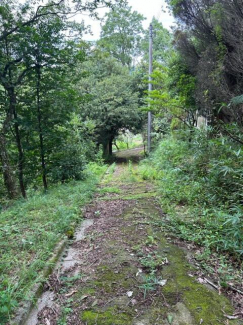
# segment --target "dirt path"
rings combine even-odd
[[[160,221],[165,217],[155,201],[155,190],[152,185],[142,181],[136,171],[136,167],[130,163],[113,165],[105,176],[92,204],[86,208],[84,221],[53,276],[49,279],[46,291],[38,303],[38,307],[32,314],[26,325],[79,325],[161,325],[190,325],[243,324],[238,320],[231,320],[226,315],[232,316],[233,310],[228,300],[216,291],[198,282],[194,276],[196,269],[188,264],[185,251],[174,244],[172,239],[165,234]],[[120,162],[125,157],[120,156]]]

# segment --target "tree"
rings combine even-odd
[[[114,139],[118,134],[120,129],[125,129],[136,130],[140,128],[142,120],[138,110],[138,94],[132,90],[131,77],[127,68],[123,66],[112,57],[100,57],[94,56],[90,61],[86,62],[82,68],[87,73],[87,77],[82,80],[81,81],[78,86],[81,96],[87,96],[87,101],[80,106],[80,113],[84,120],[89,119],[94,121],[95,125],[95,133],[97,136],[96,140],[98,144],[102,144],[104,149],[104,155],[107,156],[112,153],[112,143]]]
[[[40,147],[40,152],[42,164],[43,181],[45,188],[47,187],[42,124],[41,113],[41,105],[39,92],[41,85],[41,69],[47,65],[52,69],[57,63],[56,57],[61,58],[57,54],[64,51],[60,41],[64,41],[66,37],[64,30],[71,26],[69,18],[74,14],[81,11],[85,11],[95,16],[95,10],[101,5],[110,5],[112,1],[98,0],[84,2],[80,0],[73,1],[73,6],[70,8],[64,0],[54,1],[50,0],[44,4],[42,0],[29,0],[24,3],[20,3],[10,0],[2,0],[0,7],[0,84],[3,88],[1,105],[0,148],[1,153],[0,155],[5,185],[10,198],[15,198],[18,192],[15,177],[15,169],[12,165],[15,160],[15,156],[12,160],[9,153],[9,139],[12,139],[12,132],[14,133],[15,143],[18,153],[17,166],[19,183],[22,195],[26,197],[24,173],[25,167],[25,152],[23,146],[23,139],[24,129],[21,121],[24,115],[28,115],[26,111],[22,110],[21,105],[18,101],[23,89],[27,89],[28,80],[34,70],[37,78],[36,89],[36,106],[38,113],[38,124]],[[40,27],[45,39],[40,35]],[[70,51],[70,61],[72,59]],[[19,115],[20,110],[23,115]],[[70,43],[68,48],[72,47]],[[73,44],[73,48],[77,45]]]
[[[35,67],[31,62],[31,53],[28,52],[29,48],[29,44],[33,27],[37,24],[39,19],[47,16],[56,14],[55,9],[60,6],[59,11],[63,10],[63,1],[56,3],[51,2],[44,6],[39,6],[35,12],[31,9],[30,2],[23,4],[16,4],[12,1],[8,2],[4,0],[0,8],[1,21],[0,26],[0,42],[1,46],[0,57],[0,82],[4,88],[7,98],[6,105],[3,112],[5,116],[1,133],[1,151],[6,153],[2,159],[2,163],[5,166],[4,171],[5,174],[4,179],[14,179],[9,162],[7,148],[2,147],[7,144],[4,138],[13,123],[14,127],[16,144],[18,151],[18,175],[21,192],[23,197],[26,197],[24,178],[24,156],[18,114],[17,89],[25,81],[27,74]],[[13,190],[9,187],[14,182],[4,182],[8,188],[9,194],[11,198]]]
[[[149,101],[149,109],[153,112],[156,117],[166,121],[167,125],[170,124],[171,129],[175,129],[182,125],[192,129],[196,124],[196,109],[194,97],[193,97],[195,89],[195,78],[188,72],[178,56],[175,52],[170,60],[168,67],[156,64],[152,75],[153,89],[149,94],[148,103]],[[148,110],[147,106],[144,110]]]
[[[37,25],[35,29],[32,29],[31,39],[29,43],[28,54],[29,55],[28,64],[33,66],[33,70],[28,79],[33,79],[36,105],[37,130],[39,137],[39,147],[42,172],[42,177],[44,189],[47,190],[47,180],[46,155],[44,132],[45,124],[43,120],[43,112],[46,108],[43,104],[45,101],[44,97],[46,97],[50,91],[54,89],[55,86],[50,85],[45,76],[57,78],[57,73],[62,73],[60,68],[62,65],[62,69],[69,69],[70,63],[74,64],[75,55],[78,50],[77,45],[69,41],[67,42],[63,36],[63,31],[68,29],[65,22],[58,17],[49,16],[45,16]],[[75,31],[74,27],[71,31]],[[49,84],[47,89],[46,84]]]
[[[142,36],[144,31],[143,28],[142,23],[145,18],[140,14],[132,9],[127,3],[120,3],[113,7],[111,11],[105,15],[105,22],[102,26],[101,39],[97,44],[115,58],[119,60],[123,65],[130,66],[132,65],[141,53],[141,44]]]
[[[242,72],[243,59],[242,52],[243,41],[242,34],[243,28],[242,17],[243,8],[242,1],[238,0],[231,1],[201,0],[191,1],[193,0],[167,0],[169,4],[180,24],[180,30],[176,32],[175,37],[176,45],[185,63],[190,71],[196,78],[195,96],[197,99],[197,105],[202,115],[207,116],[208,122],[213,125],[217,124],[221,119],[224,123],[235,122],[240,126],[241,125],[242,115],[238,107],[228,107],[228,104],[233,97],[241,95],[243,83]]]
[[[166,65],[170,57],[170,54],[172,50],[172,36],[169,31],[165,28],[164,28],[162,23],[158,21],[154,16],[152,20],[153,32],[153,60],[156,61],[161,64]],[[142,41],[141,45],[143,56],[143,60],[148,63],[148,59],[149,37],[149,28],[145,31],[145,35]]]

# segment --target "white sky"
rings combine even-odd
[[[165,0],[128,0],[129,5],[134,9],[147,18],[144,22],[144,28],[147,29],[154,15],[160,22],[162,22],[164,27],[168,29],[173,25],[174,21],[173,17],[171,16],[166,8]],[[92,19],[86,16],[80,15],[80,19],[84,19],[84,20],[87,25],[91,25],[91,28],[93,35],[85,35],[85,40],[96,40],[99,38],[101,29],[100,26],[100,22]],[[108,9],[101,9],[98,11],[101,18]]]
[[[145,29],[147,29],[149,25],[152,20],[153,16],[161,22],[165,28],[169,29],[174,23],[174,18],[170,14],[166,8],[165,0],[128,0],[129,5],[132,6],[132,9],[137,11],[143,15],[147,19],[143,23]],[[101,29],[100,25],[100,21],[92,19],[87,15],[79,14],[75,16],[74,20],[79,21],[84,20],[86,25],[90,25],[93,35],[88,34],[84,35],[84,39],[88,41],[93,41],[99,39]],[[99,9],[98,12],[100,17],[103,17],[109,9]],[[21,3],[23,3],[27,0],[17,0]],[[44,4],[48,0],[42,0]]]

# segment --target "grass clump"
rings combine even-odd
[[[108,193],[113,193],[117,194],[121,193],[121,191],[118,187],[114,187],[110,186],[112,187],[105,187],[101,188],[98,190],[101,194]]]
[[[86,170],[86,179],[83,181],[75,181],[54,187],[45,194],[38,194],[34,195],[27,201],[19,200],[11,207],[0,214],[0,253],[1,257],[0,272],[1,293],[0,296],[0,319],[7,320],[17,305],[22,300],[27,300],[32,299],[31,294],[31,289],[35,283],[43,281],[41,273],[58,242],[66,237],[66,233],[77,223],[81,221],[82,215],[81,208],[91,199],[97,183],[105,168],[93,164]]]

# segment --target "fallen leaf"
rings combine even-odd
[[[239,317],[238,316],[234,316],[226,315],[227,314],[223,315],[230,320],[238,319]]]
[[[80,300],[83,300],[89,297],[86,295],[82,295],[84,296],[81,296]]]
[[[168,315],[167,318],[167,319],[170,325],[171,323],[172,325],[173,320],[173,316],[172,315]]]
[[[92,303],[92,307],[96,306],[98,304],[98,300],[96,300]]]
[[[69,297],[76,293],[77,293],[77,291],[73,291],[65,295],[65,297]]]

